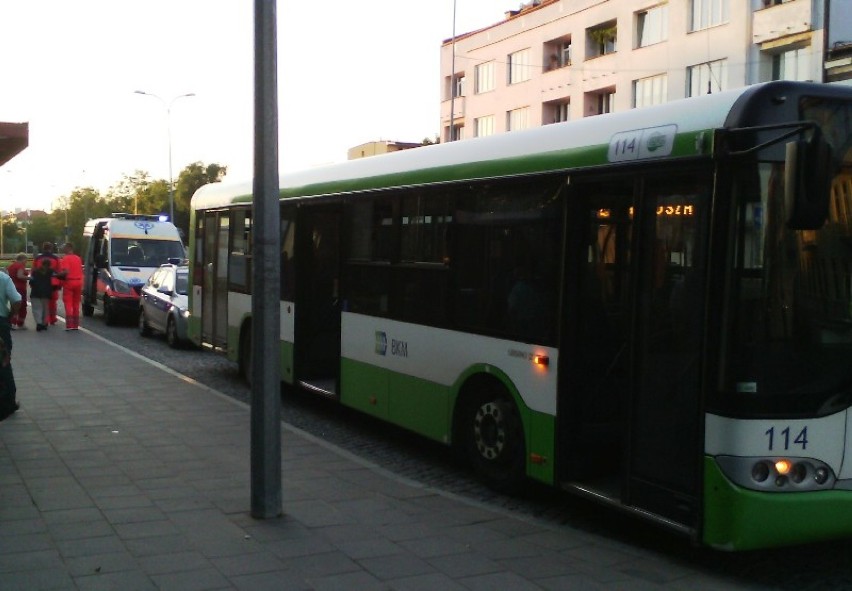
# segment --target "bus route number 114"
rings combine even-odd
[[[795,429],[791,431],[789,426],[779,431],[773,426],[766,430],[765,435],[768,440],[768,450],[772,451],[776,449],[787,451],[792,447],[797,446],[803,450],[807,449],[808,440],[807,435],[808,427],[804,427],[796,433]]]

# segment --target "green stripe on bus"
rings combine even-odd
[[[444,443],[449,443],[450,423],[450,388],[425,380],[389,371],[378,367],[344,358],[341,362],[341,403],[368,414],[411,430],[431,439]]]

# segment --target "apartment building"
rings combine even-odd
[[[442,103],[441,108],[441,141],[478,137],[650,105],[775,79],[826,81],[826,57],[852,40],[852,0],[534,0],[506,13],[504,20],[482,29],[457,35],[441,44]]]

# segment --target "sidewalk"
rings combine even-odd
[[[111,589],[380,590],[668,589],[731,589],[737,584],[729,579],[712,577],[668,557],[571,528],[516,517],[400,479],[287,425],[282,428],[283,518],[261,521],[250,518],[249,408],[84,331],[66,332],[61,322],[44,334],[29,330],[13,332],[13,362],[21,411],[0,424],[0,586],[1,590],[70,589],[90,590]]]

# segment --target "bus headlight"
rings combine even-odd
[[[716,456],[716,460],[725,476],[734,483],[747,489],[769,492],[790,492],[820,490],[827,490],[834,487],[836,478],[831,468],[822,461],[810,458],[756,457]]]
[[[756,482],[761,483],[767,480],[769,476],[770,472],[770,468],[766,462],[756,462],[752,468],[752,477]]]

